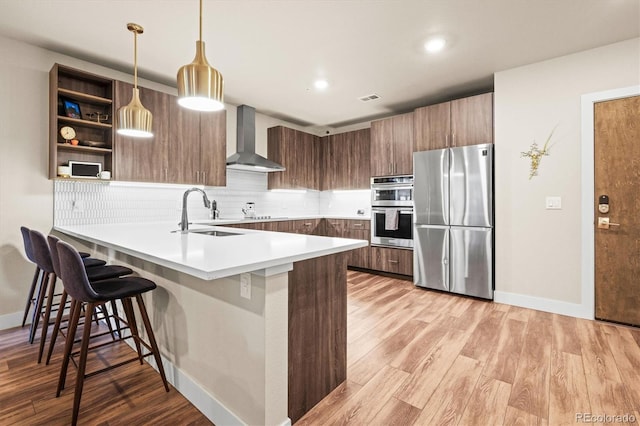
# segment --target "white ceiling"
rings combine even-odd
[[[261,0],[204,0],[204,37],[208,61],[224,75],[226,100],[231,103],[252,105],[260,112],[305,126],[336,127],[401,112],[454,97],[485,91],[492,88],[494,72],[640,36],[640,0]],[[127,21],[143,25],[145,32],[139,39],[139,70],[142,77],[174,86],[177,69],[193,59],[198,31],[198,0],[0,0],[0,34],[96,63],[132,73],[133,51],[132,35],[126,29]],[[422,46],[428,36],[443,34],[449,40],[446,50],[436,55],[427,55]],[[312,82],[319,77],[327,78],[331,86],[323,92],[316,92]],[[381,99],[364,103],[357,98],[374,93],[380,95]]]

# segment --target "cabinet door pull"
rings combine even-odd
[[[169,181],[168,180],[168,168],[164,168],[165,182]]]
[[[304,226],[310,226],[313,224],[311,223],[304,223]]]
[[[202,171],[201,174],[202,183],[205,184],[206,182],[206,172],[204,171]]]
[[[455,133],[452,133],[452,146],[454,147],[456,146]]]
[[[399,262],[400,261],[396,260],[389,259],[389,261],[388,259],[389,263],[398,264]]]
[[[445,134],[445,146],[448,147],[449,147],[449,134]]]
[[[360,223],[357,223],[352,225],[355,227],[361,227],[364,225]]]
[[[199,183],[199,176],[200,172],[198,171],[196,171],[196,183]]]

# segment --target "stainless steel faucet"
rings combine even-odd
[[[211,204],[209,217],[212,221],[213,220],[219,219],[219,211],[217,208],[217,201],[212,199]]]
[[[211,207],[211,203],[206,194],[202,189],[196,187],[186,190],[183,196],[182,213],[182,219],[180,223],[180,229],[182,233],[188,232],[188,227],[189,225],[187,211],[187,201],[188,195],[192,192],[196,191],[201,193],[203,197],[204,207],[209,208]]]

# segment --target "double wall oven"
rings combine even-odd
[[[411,249],[413,248],[413,175],[408,175],[376,177],[371,178],[371,203],[372,207],[371,224],[371,246],[378,246]]]

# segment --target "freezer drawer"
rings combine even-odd
[[[451,227],[450,232],[450,288],[451,292],[489,299],[493,299],[493,230],[489,228],[475,228]]]
[[[450,165],[449,195],[450,203],[450,225],[455,226],[493,227],[493,144],[483,144],[462,147],[451,148]],[[416,176],[416,188],[418,188],[418,180]]]
[[[414,227],[414,282],[417,286],[447,291],[449,290],[449,267],[448,263],[449,253],[449,227],[425,226],[418,226]]]

